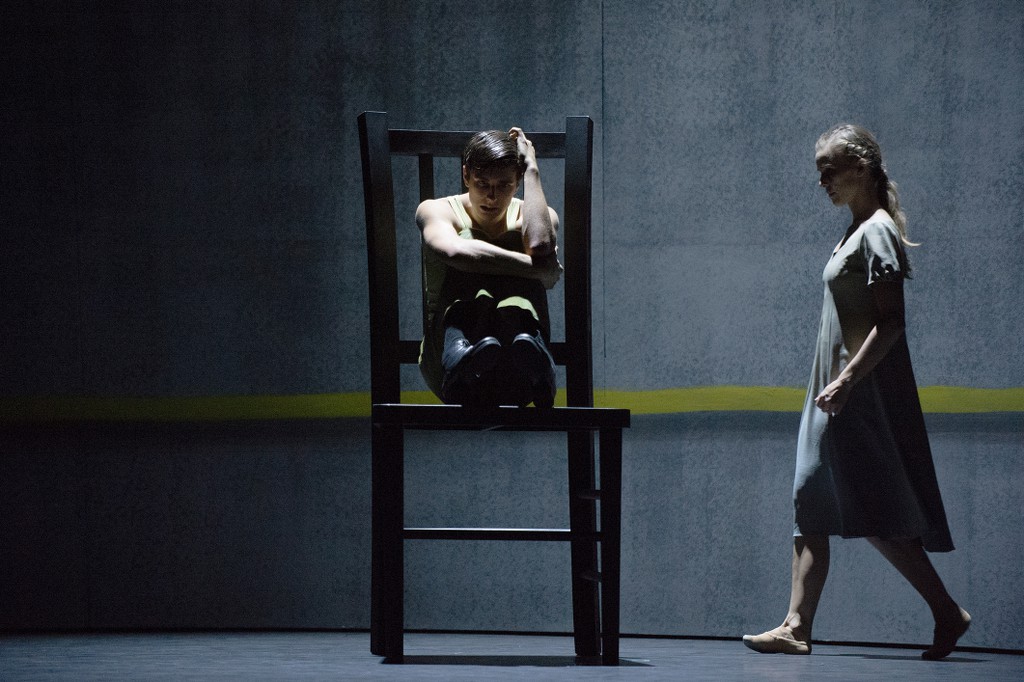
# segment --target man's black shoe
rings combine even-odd
[[[472,345],[464,338],[458,339],[446,346],[442,354],[442,367],[444,371],[441,390],[441,397],[445,403],[466,405],[481,404],[487,400],[489,376],[500,358],[502,348],[500,343],[495,337],[484,337]]]
[[[518,403],[525,405],[532,401],[536,407],[553,407],[556,390],[553,359],[539,334],[521,333],[514,338],[511,348],[513,371],[520,374],[526,393]]]

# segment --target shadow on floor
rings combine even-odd
[[[526,666],[555,668],[562,667],[601,666],[600,657],[548,656],[471,655],[405,655],[401,664],[408,665],[438,665],[512,667]],[[647,664],[620,659],[619,667],[651,667]],[[388,659],[382,659],[383,664],[400,664]]]
[[[905,654],[901,655],[869,654],[845,653],[828,653],[821,656],[848,657],[859,658],[867,660],[920,661],[922,660],[920,655]],[[936,663],[957,663],[961,664],[972,663],[985,663],[986,659],[970,658],[959,656],[954,654]]]

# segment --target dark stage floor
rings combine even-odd
[[[368,652],[369,637],[366,633],[262,632],[258,633],[189,633],[0,635],[0,681],[15,682],[30,680],[244,680],[248,682],[279,680],[711,680],[900,680],[904,682],[947,680],[1024,681],[1024,655],[992,653],[957,652],[943,662],[922,662],[917,650],[816,644],[810,657],[755,654],[736,641],[627,638],[621,642],[622,666],[610,669],[577,664],[570,654],[573,645],[569,637],[549,636],[444,634],[408,634],[406,640],[407,662],[403,665],[386,664]]]

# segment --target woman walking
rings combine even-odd
[[[745,646],[762,653],[810,654],[813,621],[828,572],[830,536],[866,537],[926,600],[935,620],[934,641],[921,656],[931,661],[947,656],[970,625],[970,616],[951,598],[925,551],[950,552],[953,548],[937,481],[904,331],[903,281],[908,275],[906,218],[900,208],[895,185],[888,179],[877,142],[869,132],[855,125],[839,125],[821,136],[816,145],[816,162],[822,186],[835,206],[848,206],[852,220],[824,268],[824,302],[810,384],[800,423],[794,488],[795,524],[790,605],[783,625],[762,634],[743,636]]]

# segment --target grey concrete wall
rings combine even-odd
[[[1021,141],[1021,10],[1010,2],[745,2],[604,2],[604,218],[607,259],[605,315],[610,319],[634,317],[649,340],[650,353],[633,355],[634,325],[609,326],[607,380],[612,386],[717,385],[802,385],[820,306],[820,292],[815,286],[825,259],[848,225],[846,210],[833,208],[815,182],[812,144],[833,123],[853,120],[877,132],[891,177],[900,185],[912,237],[924,244],[910,253],[918,275],[907,287],[912,351],[921,385],[1020,386],[1024,372],[1019,363],[1000,361],[997,337],[1011,338],[1021,326],[1015,303],[1024,295],[1024,279],[1014,274],[1024,255],[1020,240],[1024,148]],[[638,273],[648,286],[634,286]]]
[[[356,392],[368,390],[363,213],[355,119],[360,110],[385,110],[398,127],[559,129],[566,114],[589,114],[596,122],[594,309],[598,386],[633,390],[712,385],[803,386],[820,300],[820,268],[846,223],[814,184],[813,143],[820,131],[843,119],[875,129],[911,220],[916,275],[908,287],[910,341],[920,385],[1024,386],[1019,347],[1024,87],[1024,12],[1016,2],[525,2],[516,4],[392,2],[170,3],[157,9],[113,2],[85,11],[73,3],[53,2],[3,11],[0,218],[4,246],[0,260],[0,396],[189,396]],[[212,627],[365,627],[368,623],[368,435],[365,420],[341,422],[3,431],[0,469],[0,628]],[[777,625],[787,598],[794,414],[723,413],[638,417],[627,436],[623,628],[630,632],[730,636]],[[978,618],[964,643],[1024,649],[1021,516],[1024,418],[1015,414],[928,417],[958,552],[935,557],[952,590]],[[555,548],[446,545],[409,547],[409,626],[560,631],[569,628],[567,558]],[[410,522],[558,523],[565,517],[557,437],[492,435],[480,449],[417,436],[410,466]],[[828,639],[926,642],[931,629],[923,603],[861,542],[838,542],[816,634]],[[412,194],[401,196],[400,215],[411,214]],[[508,501],[508,510],[490,511],[490,500]]]

